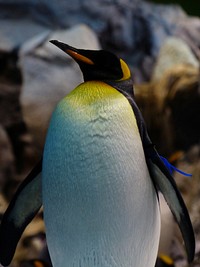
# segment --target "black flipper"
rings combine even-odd
[[[160,190],[164,197],[179,226],[181,232],[183,237],[186,249],[188,260],[188,262],[192,262],[194,258],[195,248],[195,239],[193,229],[187,209],[180,193],[178,189],[174,180],[169,171],[161,159],[155,148],[152,147],[151,156],[147,158],[147,166],[148,164],[150,174],[158,190]]]
[[[112,85],[127,98],[132,108],[135,115],[143,146],[144,151],[150,175],[155,186],[157,190],[161,191],[168,205],[178,224],[183,237],[189,262],[193,262],[195,251],[195,240],[194,233],[190,218],[187,209],[180,193],[173,178],[170,173],[170,172],[161,159],[150,139],[148,135],[145,123],[142,115],[137,105],[134,100],[134,95],[129,93],[130,90],[128,91],[125,84],[124,89],[123,87],[119,88],[119,84],[118,86]]]
[[[0,263],[4,266],[9,265],[13,257],[19,240],[23,232],[28,224],[30,223],[37,213],[42,205],[41,188],[41,179],[42,163],[42,159],[33,169],[27,177],[22,183],[19,187],[14,197],[10,203],[2,219],[0,227]]]

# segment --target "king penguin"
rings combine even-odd
[[[52,115],[45,143],[43,157],[20,186],[3,217],[0,229],[0,261],[3,265],[7,265],[11,262],[18,242],[25,228],[33,218],[43,203],[47,242],[53,266],[58,267],[141,267],[154,267],[157,255],[160,232],[160,215],[158,195],[158,191],[162,192],[179,226],[183,236],[189,261],[193,261],[195,244],[193,230],[187,209],[171,175],[148,135],[142,115],[135,102],[133,91],[133,84],[130,71],[126,63],[111,52],[103,50],[98,51],[77,49],[54,39],[52,43],[69,55],[78,63],[85,80],[59,102]]]

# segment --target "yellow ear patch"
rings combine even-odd
[[[80,61],[85,63],[87,64],[94,65],[94,62],[88,58],[82,55],[81,55],[78,53],[69,49],[67,49],[66,52],[68,54],[74,59],[80,62]]]
[[[125,80],[130,78],[131,76],[130,70],[127,64],[121,59],[120,58],[121,68],[123,73],[123,77],[120,79],[120,81]]]

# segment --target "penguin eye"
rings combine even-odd
[[[121,67],[123,75],[123,77],[118,81],[126,80],[130,78],[131,76],[130,70],[127,64],[121,59],[120,60]]]

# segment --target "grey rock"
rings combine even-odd
[[[154,69],[152,79],[154,81],[158,80],[162,78],[164,74],[172,68],[176,68],[179,65],[190,65],[193,67],[199,68],[199,62],[192,52],[190,48],[182,39],[175,37],[167,37],[159,52]]]
[[[136,82],[139,82],[150,79],[155,59],[165,39],[169,36],[177,36],[186,41],[191,48],[195,55],[199,53],[200,39],[199,29],[200,27],[200,19],[196,18],[188,18],[185,12],[177,5],[158,5],[140,0],[128,0],[124,1],[120,0],[100,0],[96,1],[90,0],[75,0],[71,1],[59,0],[54,0],[50,1],[44,0],[39,1],[31,0],[27,1],[23,0],[16,1],[12,0],[9,1],[1,0],[0,5],[1,14],[0,19],[6,19],[12,26],[13,30],[15,23],[19,24],[24,34],[20,36],[19,31],[13,32],[15,38],[4,36],[9,40],[17,39],[15,43],[21,44],[30,37],[34,36],[39,32],[41,33],[50,30],[69,28],[75,25],[82,23],[86,24],[94,30],[99,38],[103,48],[108,49],[116,53],[127,61],[135,74],[134,78]],[[15,9],[15,13],[10,11]]]
[[[19,57],[24,55],[30,53],[38,47],[42,45],[49,37],[52,32],[53,31],[47,30],[29,39],[21,45],[19,52]]]
[[[1,27],[0,32],[0,50],[5,52],[9,52],[19,47],[25,42],[34,36],[42,32],[47,30],[47,28],[42,25],[36,23],[31,21],[30,19],[18,19],[12,20],[4,19],[0,19],[0,23]]]
[[[177,24],[174,31],[174,35],[180,38],[186,42],[193,52],[198,60],[200,61],[200,49],[199,51],[200,43],[200,18],[198,17],[188,17],[184,19],[182,19],[180,20],[178,26]]]
[[[44,143],[46,132],[51,114],[57,103],[60,100],[82,81],[81,73],[76,63],[62,51],[48,42],[45,43],[28,54],[21,54],[20,63],[23,75],[23,86],[21,96],[20,98],[24,120],[30,132],[34,137],[36,145],[41,149]],[[73,46],[92,49],[99,49],[100,47],[96,36],[93,31],[84,25],[79,25],[69,30],[58,31],[49,36],[49,40],[54,39],[58,39],[70,44]]]
[[[60,30],[53,32],[52,32],[50,36],[49,34],[48,41],[44,43],[42,46],[35,50],[35,53],[36,57],[40,57],[44,59],[48,59],[50,58],[54,60],[55,58],[64,62],[66,62],[66,58],[64,57],[63,56],[63,52],[48,42],[50,40],[56,39],[73,46],[77,48],[88,49],[100,49],[100,45],[97,37],[95,33],[87,26],[83,24],[80,24],[66,30]],[[68,56],[66,56],[67,58],[70,62],[75,62]]]

